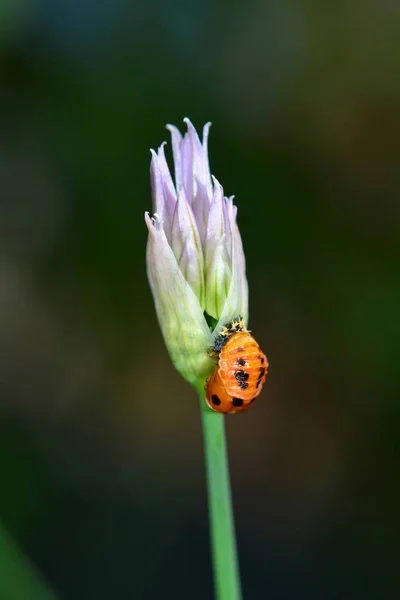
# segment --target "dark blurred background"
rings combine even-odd
[[[144,210],[152,209],[149,182],[149,149],[168,139],[167,122],[183,127],[182,118],[188,115],[199,129],[211,119],[210,166],[228,195],[235,194],[248,266],[252,330],[270,359],[270,377],[260,398],[250,412],[226,419],[244,599],[391,599],[399,593],[399,399],[400,279],[399,275],[400,175],[400,4],[387,0],[315,2],[309,0],[209,2],[105,0],[2,0],[0,7],[0,179],[0,520],[60,599],[212,599],[205,482],[199,409],[195,393],[174,371],[162,342],[146,278]],[[17,597],[6,590],[0,600]]]

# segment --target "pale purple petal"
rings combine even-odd
[[[188,133],[186,133],[181,144],[181,181],[176,181],[176,186],[182,185],[184,188],[190,205],[193,205],[193,197],[194,175],[193,170],[194,154],[192,141]]]
[[[204,248],[205,248],[205,257],[206,263],[213,254],[216,246],[220,241],[225,232],[224,209],[224,201],[223,188],[215,178],[213,178],[214,184],[214,197],[208,208],[207,223]]]
[[[187,201],[186,192],[182,186],[178,191],[178,198],[175,207],[172,224],[172,239],[171,246],[176,256],[178,257],[186,240],[189,236],[193,241],[193,246],[197,252],[202,255],[202,251],[196,221],[191,208]]]
[[[187,126],[187,133],[185,137],[191,145],[191,156],[192,162],[190,171],[193,182],[193,186],[192,190],[194,195],[196,194],[197,190],[198,181],[203,182],[204,158],[203,159],[204,151],[196,130],[191,122],[187,117],[184,120]]]
[[[209,209],[210,205],[207,192],[204,186],[198,182],[197,185],[197,189],[196,193],[193,198],[192,203],[192,207],[196,220],[201,241],[203,246],[205,246],[206,230],[208,218]]]
[[[187,238],[181,252],[178,262],[179,267],[186,280],[196,295],[200,305],[204,310],[205,304],[205,296],[204,273],[203,274],[204,267],[203,262],[199,254],[193,252],[192,239]]]
[[[164,149],[165,141],[160,147],[158,151],[158,165],[161,177],[164,200],[164,211],[165,229],[167,237],[170,241],[171,235],[172,220],[175,209],[176,199],[176,193],[175,189],[165,156]]]
[[[163,222],[164,221],[168,220],[168,214],[166,214],[165,200],[163,180],[160,165],[159,157],[154,150],[151,150],[152,157],[150,169],[151,181],[153,204],[153,212],[158,214]],[[169,225],[167,222],[167,226]]]
[[[232,276],[230,261],[225,248],[224,239],[223,237],[218,245],[215,247],[214,251],[206,268],[206,302],[205,309],[207,313],[214,318],[218,319],[224,308],[230,287]]]
[[[178,193],[178,199],[175,208],[172,225],[172,234],[171,245],[178,263],[183,273],[187,275],[187,279],[198,297],[201,305],[204,303],[204,277],[203,273],[204,267],[203,253],[195,219],[191,208],[186,199],[185,191],[182,187]]]
[[[234,214],[234,209],[236,208],[233,204],[233,196],[228,198],[224,197],[222,205],[223,209],[224,226],[224,230],[226,234],[226,246],[230,261],[232,259],[232,223],[235,219]]]
[[[240,315],[247,326],[248,320],[248,287],[246,275],[245,258],[241,239],[238,227],[237,228],[236,218],[232,218],[230,222],[232,234],[232,260],[230,261],[232,266],[232,276],[229,289],[223,309],[219,316],[219,321],[215,329],[216,333],[227,322]],[[237,208],[232,206],[231,216],[236,215]]]
[[[166,237],[160,219],[156,215],[152,218],[146,213],[145,218],[149,233],[147,248],[147,273],[155,304],[156,311],[163,336],[170,355],[175,366],[190,383],[197,385],[209,375],[214,365],[206,350],[212,346],[213,340],[201,307],[196,296],[184,277],[177,263],[174,255]]]
[[[206,233],[210,206],[213,200],[213,187],[209,192],[207,184],[195,178],[195,192],[192,203],[193,212],[194,212],[198,226],[200,237],[204,247],[206,243]]]
[[[196,197],[199,185],[204,188],[205,196],[211,203],[213,192],[208,157],[208,150],[207,145],[209,128],[211,124],[207,123],[204,127],[203,132],[203,143],[201,143],[197,132],[189,119],[185,117],[184,121],[187,125],[188,131],[186,135],[189,137],[192,147],[192,159],[193,163],[192,167],[193,181],[193,195]]]
[[[173,157],[175,176],[175,184],[177,189],[182,183],[182,176],[181,153],[181,147],[183,138],[179,130],[174,126],[169,124],[165,127],[171,132],[171,137]]]
[[[167,162],[165,156],[164,146],[166,145],[166,141],[159,147],[158,152],[159,166],[160,170],[163,180],[164,188],[167,194],[171,197],[173,206],[175,205],[176,197],[176,191]]]
[[[232,223],[233,244],[232,245],[233,251],[232,264],[234,261],[237,265],[237,271],[238,283],[241,288],[241,301],[242,309],[240,310],[240,314],[242,317],[247,327],[248,322],[248,297],[249,293],[248,288],[248,283],[246,275],[246,264],[242,241],[238,226],[236,217],[237,213],[237,206],[234,212],[235,217]]]
[[[153,208],[153,212],[162,213],[163,209],[164,200],[163,195],[161,175],[159,168],[158,161],[158,156],[152,148],[150,151],[152,156],[151,161],[150,168],[151,186],[152,190]]]
[[[208,143],[209,131],[211,126],[211,122],[209,122],[204,125],[203,130],[203,139],[202,143],[203,149],[203,171],[202,180],[206,187],[208,199],[211,201],[213,194],[213,188],[211,180],[211,174],[209,164],[208,147]]]

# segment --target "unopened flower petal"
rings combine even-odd
[[[213,196],[213,191],[209,166],[207,145],[209,129],[211,124],[207,123],[203,129],[203,141],[201,142],[197,133],[190,120],[184,119],[188,129],[186,134],[182,136],[177,128],[169,124],[167,128],[171,133],[173,153],[175,169],[175,181],[177,188],[183,186],[189,203],[195,216],[200,237],[203,244],[207,222],[208,208]]]
[[[163,221],[165,232],[170,242],[171,234],[172,220],[175,208],[176,200],[176,194],[165,157],[163,145],[160,146],[158,153],[151,149],[152,157],[150,170],[151,172],[151,182],[153,194],[153,203],[154,213],[157,213]]]
[[[232,222],[232,276],[228,294],[222,311],[219,316],[219,320],[215,329],[218,332],[222,325],[233,320],[238,316],[242,317],[246,327],[248,323],[248,285],[245,273],[245,259],[240,235],[235,218]]]
[[[179,130],[173,125],[168,124],[166,127],[169,131],[171,135],[172,146],[174,167],[175,183],[177,188],[182,185],[183,180],[182,179],[181,151],[181,146],[183,137]]]
[[[198,298],[201,306],[204,307],[204,277],[203,273],[204,267],[203,253],[195,219],[190,206],[187,201],[184,189],[180,188],[173,218],[171,246],[182,273]]]
[[[193,191],[192,206],[196,219],[200,236],[203,244],[205,243],[205,237],[208,218],[208,212],[213,196],[213,188],[211,178],[209,165],[207,144],[209,128],[211,124],[207,123],[203,129],[203,142],[201,142],[194,127],[189,119],[185,119],[188,129],[187,135],[191,141],[193,150]]]
[[[225,224],[226,226],[226,221],[224,217],[224,202],[223,188],[214,177],[214,191],[213,198],[208,207],[207,224],[205,236],[205,247],[206,263],[208,258],[214,254],[215,248],[220,242],[221,238],[226,233]],[[225,239],[225,244],[230,242],[230,240]]]
[[[206,266],[206,303],[205,307],[206,313],[218,321],[219,317],[223,312],[229,292],[232,278],[232,274],[229,257],[225,245],[223,237],[220,242],[217,244],[211,257]]]
[[[204,187],[208,199],[211,200],[212,194],[212,187],[208,156],[208,148],[207,146],[209,130],[211,123],[206,124],[203,129],[203,142],[200,141],[198,134],[190,120],[186,117],[184,121],[188,127],[188,131],[186,135],[190,141],[192,150],[193,161],[192,174],[194,181],[194,196],[196,195],[198,186],[199,184]]]
[[[147,249],[147,273],[155,303],[156,311],[165,342],[172,360],[176,368],[186,380],[196,386],[208,376],[213,367],[213,363],[208,355],[207,350],[213,345],[212,336],[205,320],[202,309],[195,294],[181,272],[166,236],[159,218],[156,214],[152,220],[146,212],[145,218],[149,233]]]

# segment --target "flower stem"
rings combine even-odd
[[[224,415],[211,411],[204,402],[204,393],[200,393],[201,408],[208,494],[210,530],[215,594],[216,600],[241,600],[241,590],[232,505],[226,444]]]

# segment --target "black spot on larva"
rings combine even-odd
[[[238,352],[242,352],[244,351],[244,347],[240,346],[241,347],[237,347],[236,350]]]
[[[243,405],[243,400],[240,398],[236,398],[235,396],[232,401],[232,405],[235,407],[239,407]]]
[[[261,356],[259,357],[260,359],[261,364],[265,364],[263,363],[265,362],[263,357]]]
[[[243,382],[247,381],[249,378],[249,373],[243,370],[239,370],[235,372],[235,377],[238,381]]]
[[[235,377],[239,383],[239,385],[241,389],[245,389],[247,388],[249,384],[245,382],[249,379],[249,375],[246,371],[240,370],[239,370],[235,372]]]
[[[217,406],[221,404],[221,400],[220,399],[217,395],[213,394],[211,400],[212,398],[212,403]]]
[[[262,378],[259,378],[256,383],[256,384],[257,389],[260,385],[262,381]]]
[[[237,361],[237,365],[240,366],[246,366],[246,360],[242,359],[244,358],[239,358]]]

